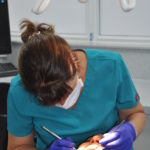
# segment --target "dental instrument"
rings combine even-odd
[[[113,128],[111,132],[115,132],[125,121],[126,120],[122,120],[120,124],[118,124],[114,129]]]
[[[48,127],[42,126],[43,129],[52,135],[56,138],[58,139],[62,139],[62,138],[47,128]],[[76,150],[75,146],[74,148],[73,146],[73,150]]]

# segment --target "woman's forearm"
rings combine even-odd
[[[136,131],[136,137],[138,137],[143,130],[145,125],[146,117],[144,112],[138,112],[133,114],[128,118],[128,122],[129,120],[130,122],[134,127]]]

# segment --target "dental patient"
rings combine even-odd
[[[99,145],[99,140],[102,139],[102,135],[100,134],[98,135],[96,135],[90,138],[85,142],[80,145],[77,150],[103,150],[104,149],[100,143]]]

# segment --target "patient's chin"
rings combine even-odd
[[[90,144],[89,142],[84,142],[86,143],[81,144],[77,150],[103,150],[103,147],[98,143],[94,143]]]
[[[103,150],[103,148],[100,144],[96,143],[94,143],[86,147],[86,150]]]

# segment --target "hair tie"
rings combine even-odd
[[[35,34],[39,34],[38,35],[42,32],[39,31]]]
[[[41,33],[41,31],[37,31],[39,32],[36,32],[31,35],[30,35],[28,39],[30,40],[32,38],[36,35],[42,34]]]

